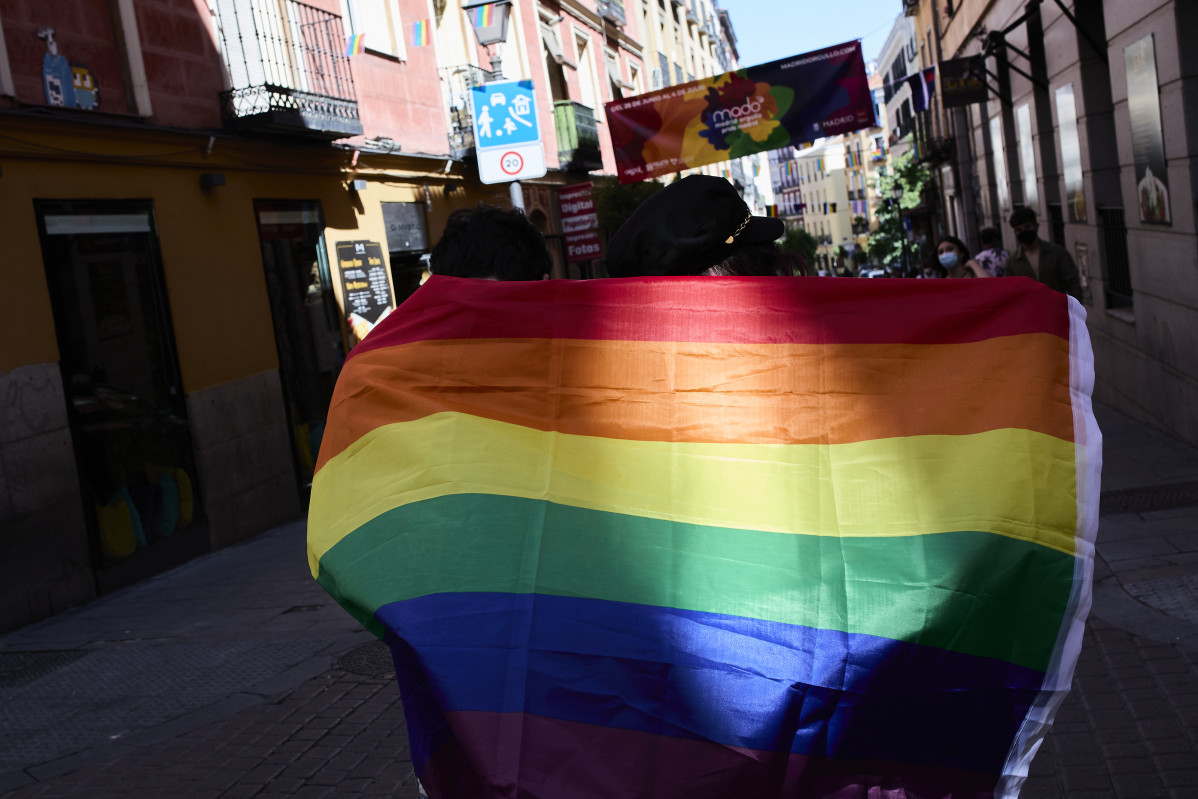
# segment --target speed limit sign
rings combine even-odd
[[[504,148],[478,148],[476,152],[481,183],[489,184],[509,182],[540,177],[547,173],[543,149],[540,142],[528,144],[511,146]]]
[[[524,164],[524,160],[519,153],[512,151],[508,151],[503,154],[500,161],[500,167],[506,175],[517,176],[522,171]]]

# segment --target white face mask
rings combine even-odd
[[[946,252],[939,255],[939,263],[946,269],[951,269],[958,265],[959,257],[956,252]]]

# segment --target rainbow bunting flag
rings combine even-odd
[[[412,42],[414,46],[427,46],[430,42],[430,21],[427,19],[412,22]]]
[[[434,276],[351,352],[335,390],[312,489],[308,541],[311,572],[338,602],[391,646],[417,773],[432,797],[523,796],[576,797],[1014,796],[1070,684],[1090,603],[1101,442],[1090,403],[1093,363],[1082,305],[1028,279],[953,281],[711,277],[503,283]]]
[[[345,55],[348,57],[361,54],[364,49],[364,38],[365,34],[357,34],[347,37]]]

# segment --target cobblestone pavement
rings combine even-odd
[[[413,799],[418,795],[407,747],[402,710],[386,650],[329,600],[306,573],[302,519],[57,617],[0,638],[0,795],[15,797],[394,797]],[[1104,508],[1095,567],[1095,599],[1074,683],[1033,766],[1023,796],[1032,799],[1063,797],[1198,797],[1198,510],[1188,487],[1198,483],[1198,452],[1100,406],[1099,418],[1104,434]]]

